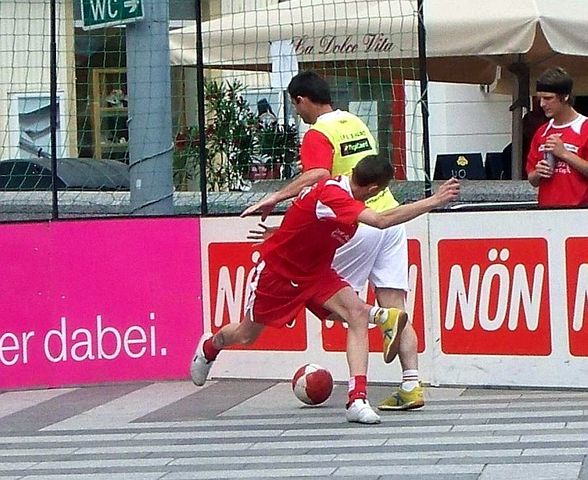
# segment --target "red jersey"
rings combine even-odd
[[[325,179],[310,187],[303,189],[286,213],[282,223],[278,230],[261,245],[261,254],[267,268],[279,275],[295,282],[319,281],[322,274],[330,269],[336,249],[351,239],[358,227],[358,216],[366,207],[364,203],[353,198],[348,176]]]
[[[548,179],[541,178],[538,190],[538,202],[540,206],[573,206],[588,205],[588,179],[564,161],[555,157],[556,162],[553,176]],[[544,158],[544,144],[548,137],[553,134],[559,135],[567,150],[588,161],[588,118],[580,114],[575,120],[565,125],[553,125],[553,120],[538,128],[531,143],[526,166],[527,174],[535,169],[537,163]]]

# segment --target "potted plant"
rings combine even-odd
[[[257,120],[241,94],[246,88],[238,80],[219,82],[209,79],[205,84],[205,97],[207,165],[207,185],[209,190],[215,191],[246,188],[244,177],[248,171],[257,143]],[[176,137],[176,146],[174,154],[174,178],[177,189],[185,189],[190,181],[196,178],[200,163],[199,140],[199,130],[197,126],[184,128]]]
[[[294,173],[296,163],[299,157],[299,144],[297,127],[290,125],[281,125],[277,122],[264,122],[252,112],[247,101],[242,97],[246,87],[236,80],[219,82],[211,80],[205,82],[205,97],[207,165],[207,186],[210,191],[233,190],[248,190],[248,180],[290,178]],[[198,176],[200,159],[199,131],[197,125],[183,129],[176,137],[176,147],[174,155],[174,179],[177,189],[188,189]]]
[[[207,126],[207,147],[213,170],[219,174],[225,173],[227,187],[232,190],[242,190],[244,185],[243,181],[251,163],[256,147],[256,131],[257,121],[247,102],[242,95],[246,88],[239,80],[235,80],[218,83],[214,80],[208,81],[205,87],[205,106]]]

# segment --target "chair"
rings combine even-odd
[[[486,179],[486,173],[484,167],[481,153],[456,153],[452,154],[437,154],[434,175],[434,180],[445,180],[454,177],[459,179],[482,180]]]
[[[505,152],[488,152],[486,155],[485,164],[485,168],[487,179],[492,180],[508,180],[512,178],[511,171],[511,160],[510,155],[505,154]]]

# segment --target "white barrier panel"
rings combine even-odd
[[[451,212],[427,215],[407,224],[409,243],[409,274],[411,290],[407,299],[407,308],[419,338],[419,365],[422,379],[433,384],[462,385],[564,386],[588,387],[588,216],[586,211],[485,212]],[[339,323],[320,322],[309,313],[302,312],[292,326],[281,329],[268,329],[253,346],[222,352],[211,374],[218,377],[265,378],[289,379],[299,365],[310,362],[329,367],[336,380],[346,380],[348,375],[345,357],[345,330]],[[247,279],[258,256],[253,244],[245,240],[247,231],[257,225],[257,219],[224,219],[204,218],[202,222],[202,252],[204,329],[215,332],[226,323],[239,321],[242,313]],[[369,380],[373,382],[397,382],[401,378],[398,360],[386,366],[381,359],[381,335],[375,328],[370,332],[370,357]],[[281,217],[271,217],[269,224],[278,224]],[[368,301],[373,302],[373,294],[367,293]]]
[[[439,350],[434,352],[432,378],[441,384],[563,386],[588,387],[588,246],[588,215],[586,210],[568,211],[486,212],[429,215],[431,260],[434,267],[433,276],[438,279],[431,293],[432,321],[429,326]]]

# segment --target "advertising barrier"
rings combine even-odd
[[[4,253],[0,273],[2,312],[0,319],[0,389],[51,387],[111,382],[187,378],[190,360],[196,340],[202,332],[199,219],[159,218],[0,224],[0,249]]]
[[[430,214],[408,223],[410,291],[405,302],[419,339],[419,368],[423,379],[431,384],[560,387],[588,387],[588,225],[585,210],[567,211],[492,212],[451,212]],[[292,324],[281,330],[267,329],[260,340],[251,346],[233,349],[220,355],[212,372],[213,377],[288,378],[303,363],[317,363],[329,368],[337,380],[346,380],[348,376],[345,358],[345,327],[333,321],[320,322],[307,311],[300,314]],[[224,219],[205,218],[202,222],[204,329],[215,331],[226,323],[239,321],[243,311],[247,280],[259,255],[253,243],[243,241],[248,231],[256,226],[257,219],[232,219],[228,230]],[[398,359],[386,366],[381,359],[381,335],[375,327],[370,332],[370,355],[369,380],[377,382],[397,382],[401,378]],[[373,292],[367,286],[362,296],[373,302]],[[270,217],[268,224],[278,225],[281,217]]]
[[[222,377],[259,378],[277,378],[290,379],[295,370],[304,363],[318,363],[330,369],[336,379],[342,380],[348,378],[345,357],[346,329],[340,322],[329,321],[321,322],[308,311],[302,311],[294,321],[283,329],[267,328],[252,346],[236,346],[220,355],[210,375]],[[256,218],[231,219],[231,228],[227,228],[226,218],[203,218],[202,223],[202,252],[204,328],[214,332],[227,322],[238,322],[242,316],[246,297],[247,278],[252,274],[253,267],[259,256],[255,243],[243,241],[250,229],[255,229],[258,222]],[[419,351],[424,353],[430,340],[424,327],[427,305],[424,300],[423,292],[429,289],[428,257],[426,220],[422,218],[411,222],[412,237],[409,241],[409,281],[411,289],[407,299],[407,310],[413,319],[419,342]],[[370,330],[370,371],[375,373],[369,378],[383,380],[392,378],[391,369],[381,361],[382,337],[378,329],[373,326]],[[362,298],[374,301],[373,291],[367,286],[361,294]],[[279,225],[282,217],[277,216],[268,218],[267,225]],[[423,356],[421,365],[426,366],[429,360]]]
[[[34,388],[144,380],[187,379],[194,345],[203,331],[216,332],[224,325],[241,321],[248,282],[259,256],[257,244],[245,240],[249,230],[257,227],[258,218],[173,218],[94,220],[1,224],[0,244],[5,258],[0,270],[2,313],[0,317],[0,389]],[[407,224],[409,247],[409,286],[406,308],[418,334],[419,368],[423,380],[432,384],[559,387],[588,387],[588,226],[585,210],[490,212],[449,212],[429,214]],[[212,370],[213,377],[290,379],[297,368],[306,363],[317,363],[329,369],[337,381],[348,377],[345,355],[346,327],[333,321],[321,322],[305,310],[283,329],[267,329],[254,344],[223,351]],[[373,326],[369,335],[370,356],[369,379],[373,382],[399,382],[400,363],[383,364],[381,333]],[[374,292],[366,285],[361,297],[373,303]],[[282,217],[269,217],[267,225],[278,225]]]
[[[588,237],[571,237],[566,239],[565,245],[566,271],[566,281],[567,303],[568,313],[567,320],[569,340],[569,348],[570,354],[576,357],[588,357]]]
[[[450,217],[441,214],[429,216],[431,259],[438,279],[430,296],[432,316],[428,325],[434,337],[439,338],[440,351],[435,353],[433,377],[440,383],[577,387],[588,387],[588,357],[587,353],[588,283],[586,277],[588,265],[588,234],[587,212],[583,210],[549,211],[550,210],[519,212],[460,212]]]

